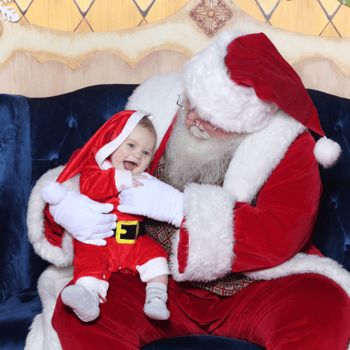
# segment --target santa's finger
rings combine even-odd
[[[113,229],[109,230],[107,230],[99,232],[94,232],[94,233],[90,235],[89,239],[91,240],[98,239],[103,239],[108,238],[114,235],[114,233],[115,233]]]
[[[87,207],[94,212],[107,214],[113,210],[113,204],[109,203],[100,203],[95,201],[89,200],[88,200],[86,204]]]
[[[113,230],[116,228],[117,224],[116,222],[108,224],[104,225],[97,225],[94,229],[93,236],[95,237],[89,237],[92,238],[103,238],[111,236],[113,234]]]
[[[117,221],[117,215],[115,214],[102,214],[91,212],[90,214],[92,221],[93,222],[94,222],[96,226],[101,225],[107,225],[112,224]]]
[[[139,174],[134,174],[133,177],[133,179],[147,179],[147,176]]]

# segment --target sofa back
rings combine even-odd
[[[17,292],[29,288],[35,288],[39,275],[48,264],[36,255],[27,239],[26,220],[27,203],[32,188],[41,175],[50,169],[66,163],[75,149],[80,148],[107,119],[124,108],[127,99],[136,86],[132,85],[103,85],[89,87],[63,95],[45,98],[27,98],[22,96],[0,95],[0,302],[4,301]],[[350,101],[310,89],[309,93],[319,112],[321,123],[327,136],[338,142],[342,148],[342,154],[337,164],[330,169],[321,169],[321,175],[324,188],[319,214],[315,228],[315,245],[326,255],[336,260],[350,270],[350,253],[348,249],[350,234],[350,195],[348,178],[350,174],[350,161],[348,144],[350,144]]]
[[[315,246],[326,256],[334,259],[350,271],[350,153],[350,100],[334,96],[318,91],[308,90],[309,93],[317,109],[322,127],[327,137],[332,139],[340,144],[342,151],[341,155],[337,163],[329,169],[320,169],[323,189],[318,216],[314,230],[315,234],[314,241]]]

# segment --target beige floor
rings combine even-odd
[[[68,31],[96,32],[100,31],[119,30],[145,25],[161,20],[173,14],[191,0],[13,0],[8,1],[7,5],[13,6],[20,15],[21,20],[49,28]],[[329,37],[350,37],[350,7],[344,5],[338,0],[234,0],[248,14],[261,21],[283,29],[306,34]],[[205,4],[222,2],[226,0],[203,0]]]

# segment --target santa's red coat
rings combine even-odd
[[[314,273],[328,277],[338,284],[350,295],[350,278],[348,272],[331,259],[322,257],[311,243],[321,192],[321,187],[318,166],[313,154],[314,141],[305,127],[279,110],[272,121],[263,129],[254,133],[247,135],[236,151],[227,171],[223,187],[211,185],[189,184],[184,191],[184,213],[185,220],[173,239],[172,253],[170,258],[172,275],[176,281],[195,280],[210,280],[230,272],[240,272],[257,280],[270,280],[295,274]],[[176,104],[182,85],[180,73],[173,73],[154,77],[144,83],[133,93],[126,108],[134,110],[142,109],[152,112],[157,133],[157,149],[155,163],[164,151],[171,132],[171,125],[178,108]],[[30,218],[28,230],[29,236],[37,253],[60,268],[72,263],[73,253],[70,235],[66,233],[58,226],[48,222],[44,225],[41,214],[45,206],[40,196],[41,188],[49,181],[55,181],[63,167],[53,170],[42,177],[34,188],[28,212]],[[45,275],[46,280],[57,282],[62,273],[63,269],[51,271]],[[64,184],[70,190],[79,191],[79,178],[75,177]],[[39,289],[47,290],[45,281]],[[67,274],[65,281],[69,281],[69,271]],[[162,102],[156,106],[154,100]],[[179,103],[183,102],[182,95]]]

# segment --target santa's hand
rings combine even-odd
[[[184,201],[183,197],[183,193],[146,173],[142,173],[142,175],[146,175],[148,179],[140,179],[139,181],[143,183],[143,186],[127,189],[122,191],[119,196],[120,200],[120,204],[118,208],[121,212],[146,216],[153,219],[170,223],[178,227],[180,226],[183,219],[183,205]]]
[[[60,225],[76,239],[85,243],[97,245],[105,245],[106,241],[103,239],[113,235],[115,233],[112,231],[116,226],[117,215],[113,214],[108,214],[113,208],[113,204],[103,204],[96,202],[81,194],[66,190],[61,184],[54,182],[50,182],[42,189],[42,197],[49,205],[50,212],[56,223]]]

